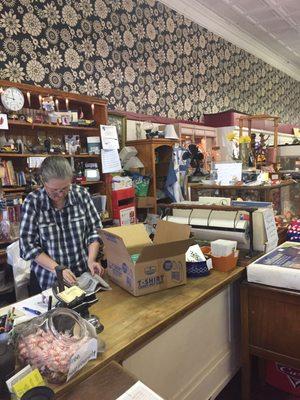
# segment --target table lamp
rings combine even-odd
[[[174,125],[169,124],[167,125],[166,125],[164,130],[165,136],[163,136],[167,139],[173,139],[178,140],[178,136],[175,130]]]

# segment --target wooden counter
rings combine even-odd
[[[74,386],[112,361],[122,362],[126,358],[135,352],[160,333],[182,319],[231,283],[244,276],[245,269],[240,267],[231,272],[225,273],[214,271],[208,276],[193,280],[189,279],[187,284],[182,286],[140,297],[135,297],[119,287],[111,283],[112,291],[100,293],[100,301],[91,308],[91,312],[99,317],[105,328],[100,337],[105,341],[107,348],[104,354],[99,356],[97,360],[90,362],[67,384],[53,387],[54,391],[61,395],[71,390]]]
[[[115,400],[131,387],[137,380],[134,376],[127,371],[118,364],[113,361],[90,376],[77,387],[70,388],[70,391],[62,396],[58,395],[56,400],[81,400],[85,398],[89,400],[100,399],[99,392],[101,395],[101,400]]]

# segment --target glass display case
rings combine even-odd
[[[300,145],[283,145],[279,147],[279,157],[280,171],[282,174],[287,173],[291,175],[293,179],[297,180],[297,184],[290,186],[288,193],[283,193],[281,201],[283,210],[287,212],[290,211],[294,215],[300,217]]]

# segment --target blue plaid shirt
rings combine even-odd
[[[80,186],[76,185],[72,185],[68,194],[65,205],[61,210],[55,209],[52,205],[50,200],[44,188],[34,191],[27,196],[22,207],[22,216],[20,228],[20,254],[23,259],[28,260],[32,260],[31,264],[31,268],[35,273],[41,289],[44,290],[52,286],[55,280],[56,275],[39,265],[35,260],[38,255],[44,252],[59,264],[68,267],[77,276],[88,270],[87,262],[88,254],[88,246],[95,241],[99,241],[98,229],[102,227],[101,221],[93,202],[87,190]]]

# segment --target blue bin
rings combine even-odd
[[[199,262],[186,262],[186,265],[187,277],[192,278],[196,278],[205,276],[209,275],[210,272],[207,265],[206,261],[201,261]]]

